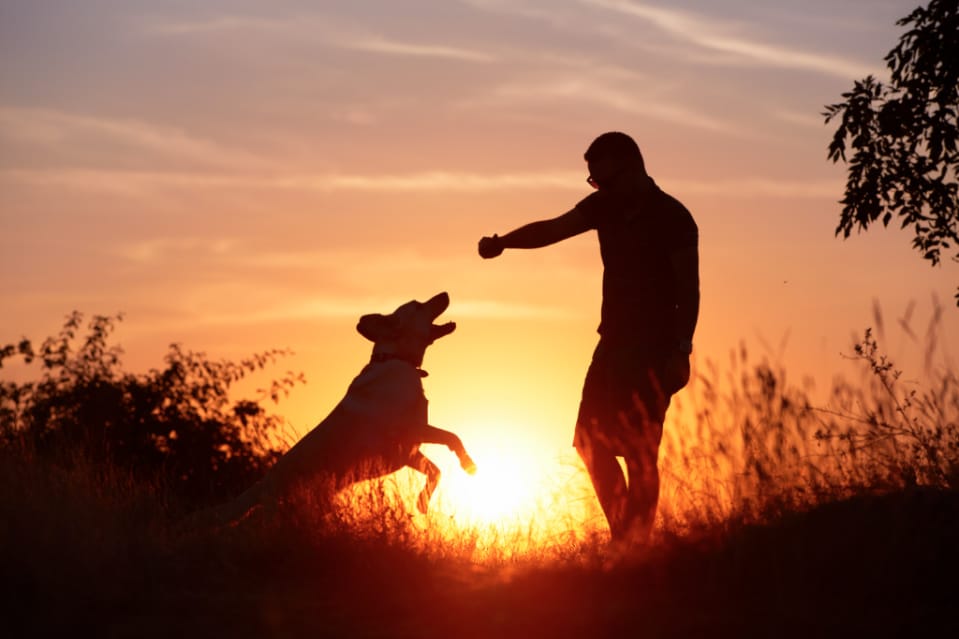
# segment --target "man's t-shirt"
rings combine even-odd
[[[678,250],[697,247],[698,229],[689,211],[677,200],[664,192],[650,179],[648,189],[637,188],[625,193],[594,192],[578,203],[575,207],[598,233],[602,259],[604,266],[601,323],[598,330],[605,340],[634,345],[653,354],[667,351],[677,340],[676,329],[677,290],[669,255]]]

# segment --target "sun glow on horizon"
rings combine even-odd
[[[473,476],[457,470],[446,472],[434,498],[438,508],[451,513],[454,517],[486,524],[493,524],[518,517],[534,505],[542,483],[541,468],[522,450],[502,443],[474,449],[471,453],[477,465],[477,471]]]
[[[531,442],[471,439],[469,450],[478,467],[474,475],[466,474],[454,461],[447,467],[448,456],[431,450],[424,451],[442,468],[443,476],[431,503],[430,512],[421,522],[453,545],[469,539],[478,558],[505,557],[534,553],[539,554],[602,530],[602,517],[584,469],[574,454],[538,449]]]
[[[495,562],[515,558],[550,558],[596,536],[606,534],[605,521],[593,494],[585,471],[575,458],[559,454],[533,453],[521,446],[505,446],[501,442],[469,447],[478,467],[477,472],[471,476],[460,468],[451,454],[441,454],[443,447],[428,445],[423,447],[425,453],[440,467],[443,474],[425,515],[416,512],[417,499],[425,484],[425,476],[410,469],[357,484],[339,495],[340,521],[357,530],[381,530],[384,522],[393,521],[411,525],[415,533],[411,539],[433,552],[463,554],[480,563]]]

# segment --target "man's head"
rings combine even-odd
[[[622,183],[624,179],[628,180],[637,175],[645,176],[646,172],[643,157],[637,144],[629,135],[619,132],[607,132],[596,138],[590,145],[584,155],[590,175],[590,183],[596,188],[610,188]]]

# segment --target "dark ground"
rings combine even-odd
[[[23,539],[0,550],[5,595],[1,634],[8,637],[448,637],[456,639],[534,637],[894,637],[959,636],[959,492],[914,490],[887,495],[859,497],[787,515],[767,525],[732,526],[697,539],[679,539],[618,559],[555,562],[550,565],[479,568],[461,560],[442,560],[387,543],[335,535],[321,540],[307,539],[303,530],[238,532],[162,545],[153,540],[105,533],[100,543],[69,529]],[[7,540],[30,534],[23,522],[7,521]],[[69,542],[77,534],[84,542]]]

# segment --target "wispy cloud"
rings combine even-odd
[[[685,11],[642,4],[626,0],[579,0],[584,4],[608,10],[647,21],[672,36],[708,50],[732,55],[740,61],[758,65],[780,68],[801,69],[844,78],[859,77],[876,72],[876,68],[838,56],[816,53],[769,44],[745,36],[732,34],[733,28],[728,25],[717,24],[716,19],[710,19]]]
[[[657,95],[655,99],[611,87],[604,83],[580,77],[522,83],[504,84],[492,90],[486,98],[477,102],[483,104],[515,104],[519,102],[550,102],[558,99],[574,101],[600,106],[632,115],[639,115],[666,122],[731,135],[743,133],[735,125],[694,111],[682,105]]]
[[[785,108],[772,111],[771,115],[774,119],[794,126],[816,131],[820,133],[824,130],[823,116],[812,112],[786,110]]]
[[[457,301],[454,308],[456,316],[461,317],[492,319],[566,320],[579,317],[583,314],[572,309],[555,306],[477,299],[467,300]]]
[[[182,259],[185,254],[194,260],[200,255],[221,256],[228,254],[237,244],[236,239],[226,238],[218,238],[214,239],[198,237],[162,237],[122,244],[115,249],[114,253],[122,258],[133,262],[145,264],[172,259]]]
[[[157,189],[248,189],[333,192],[481,192],[541,189],[582,191],[582,175],[578,172],[551,172],[500,174],[441,172],[414,173],[403,175],[360,175],[330,174],[270,176],[81,170],[13,170],[0,170],[0,182],[7,180],[34,185],[135,195],[145,195]],[[694,181],[679,179],[669,179],[671,189],[684,192],[744,198],[757,197],[834,197],[841,192],[841,182],[834,180],[784,180],[757,176],[731,180]],[[144,247],[138,250],[148,255],[151,249]]]
[[[328,296],[285,303],[265,305],[257,310],[246,309],[240,312],[225,310],[207,309],[197,314],[194,321],[200,324],[218,326],[254,325],[271,323],[281,321],[299,321],[348,318],[354,320],[366,313],[374,312],[378,309],[387,309],[383,299],[371,298],[357,298]]]
[[[381,175],[334,174],[249,175],[197,173],[72,169],[36,170],[32,169],[0,169],[0,179],[37,185],[56,186],[74,189],[134,194],[144,194],[156,189],[177,188],[190,189],[266,189],[304,191],[365,191],[369,192],[464,191],[484,191],[553,188],[573,188],[581,190],[582,175],[571,172],[542,172],[499,174],[464,173],[440,171]]]
[[[432,44],[425,44],[395,41],[380,37],[362,37],[354,39],[344,39],[336,42],[339,46],[349,49],[395,56],[418,57],[441,58],[464,61],[485,63],[495,61],[495,57],[485,52],[456,47]]]
[[[678,193],[745,198],[763,197],[786,198],[812,198],[816,199],[825,198],[836,200],[842,193],[842,180],[787,180],[759,177],[745,177],[732,180],[703,181],[676,179],[668,181],[668,190]]]
[[[399,175],[324,175],[281,178],[273,183],[282,188],[299,188],[317,190],[403,191],[489,191],[506,189],[547,188],[562,188],[572,183],[579,189],[579,173],[552,172],[489,174],[434,171]],[[574,174],[576,179],[570,179]]]
[[[250,324],[281,320],[298,320],[347,317],[352,319],[369,312],[388,312],[410,299],[360,293],[352,295],[331,292],[318,295],[310,294],[294,299],[277,299],[273,294],[277,274],[287,270],[338,273],[338,277],[348,289],[366,290],[369,282],[384,282],[401,275],[406,282],[433,282],[436,273],[448,274],[474,271],[477,259],[474,254],[439,254],[402,248],[392,249],[353,247],[301,250],[257,249],[251,241],[243,242],[233,237],[161,237],[119,243],[109,252],[120,259],[157,270],[166,270],[171,263],[205,263],[212,259],[221,269],[240,269],[261,274],[259,280],[246,279],[244,285],[250,299],[264,298],[254,305],[258,311],[237,313],[221,307],[216,300],[234,306],[220,291],[211,291],[198,284],[178,299],[186,314],[192,308],[209,323]],[[521,319],[565,320],[582,316],[578,309],[525,301],[513,301],[478,298],[457,298],[450,309],[450,318]],[[344,272],[343,264],[350,264],[349,272]]]
[[[180,160],[198,162],[206,166],[223,169],[249,168],[263,165],[258,157],[242,150],[225,146],[213,141],[192,135],[179,128],[159,125],[134,119],[98,117],[42,108],[21,108],[0,106],[0,136],[33,144],[55,145],[80,140],[93,141],[99,144],[118,144]]]
[[[171,35],[169,36],[200,34],[204,35],[220,32],[227,32],[245,30],[275,31],[288,29],[292,24],[288,21],[252,16],[225,15],[190,21],[180,20],[146,19],[142,26],[144,32],[156,35]]]
[[[279,36],[320,43],[337,48],[398,57],[434,58],[479,63],[493,62],[496,58],[487,52],[436,42],[416,42],[388,37],[371,31],[368,27],[362,27],[332,19],[320,19],[314,16],[298,18],[275,19],[252,16],[240,16],[230,15],[195,21],[150,21],[143,28],[149,34],[165,36],[183,36],[221,34],[244,32]]]
[[[189,325],[224,326],[254,325],[293,321],[319,321],[331,319],[343,319],[354,320],[365,314],[375,312],[389,312],[404,301],[379,297],[319,296],[312,299],[300,300],[285,304],[275,304],[258,310],[238,312],[218,312],[214,309],[206,309],[189,320]],[[449,317],[457,321],[468,319],[528,320],[541,321],[560,321],[577,318],[579,314],[575,310],[546,305],[465,299],[455,302],[448,312]]]

